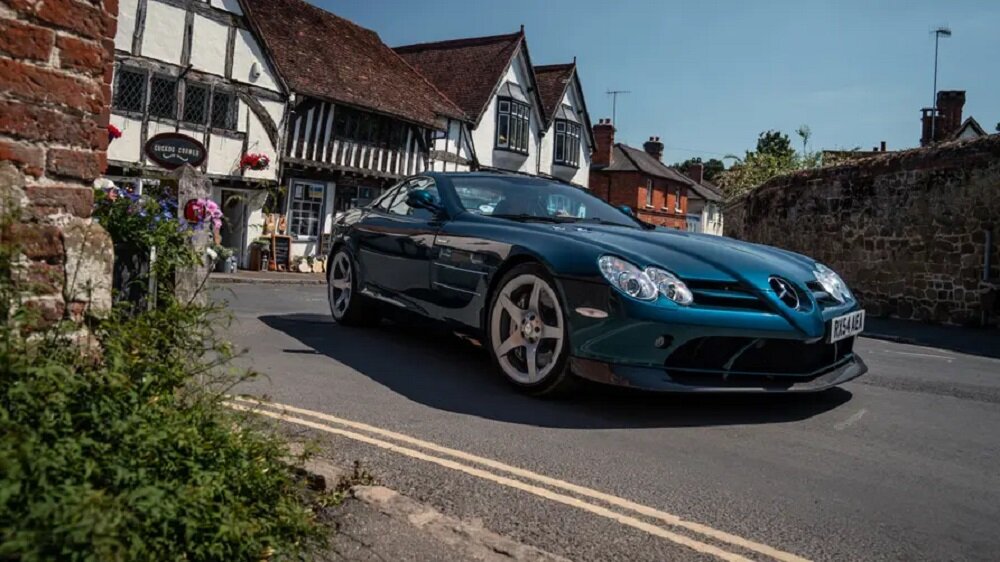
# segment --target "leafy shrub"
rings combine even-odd
[[[133,561],[254,561],[300,557],[322,542],[323,532],[303,484],[283,461],[288,452],[281,440],[250,415],[233,412],[223,406],[224,393],[241,378],[222,369],[234,354],[231,347],[214,335],[221,311],[212,306],[184,306],[168,300],[160,308],[133,316],[119,312],[91,327],[101,354],[85,353],[87,346],[67,345],[68,332],[55,328],[25,336],[29,311],[15,306],[16,296],[10,282],[15,252],[0,245],[0,354],[0,560]]]

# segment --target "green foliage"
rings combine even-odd
[[[769,130],[759,134],[755,151],[747,151],[742,159],[732,155],[726,157],[735,161],[731,167],[718,175],[716,181],[722,188],[727,198],[732,198],[750,191],[774,177],[800,170],[821,166],[821,153],[805,151],[812,133],[807,125],[803,125],[795,132],[803,139],[803,153],[796,152],[788,136],[776,130]]]
[[[705,181],[714,182],[716,177],[725,170],[725,165],[723,161],[715,158],[712,158],[707,161],[703,161],[701,157],[694,157],[675,164],[672,167],[683,172],[691,165],[700,163],[703,164],[703,178]]]
[[[110,235],[115,244],[124,244],[146,252],[156,247],[156,258],[152,268],[158,279],[168,279],[176,270],[198,264],[202,258],[189,243],[192,231],[185,222],[177,220],[178,207],[176,197],[166,190],[137,195],[118,188],[105,189],[95,189],[93,217]]]

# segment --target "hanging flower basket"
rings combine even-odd
[[[108,141],[109,143],[115,139],[122,137],[122,131],[113,124],[109,124],[107,127],[108,137]]]
[[[267,155],[258,153],[246,153],[241,160],[241,168],[248,168],[252,170],[264,170],[268,168],[270,161],[269,157]]]

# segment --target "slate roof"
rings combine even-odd
[[[667,166],[661,161],[644,151],[621,143],[614,143],[610,165],[602,167],[594,167],[595,170],[611,172],[639,172],[655,177],[674,181],[686,185],[700,197],[710,201],[722,201],[722,195],[721,190],[713,184],[704,181],[700,184],[678,170]]]
[[[518,49],[524,41],[523,30],[518,33],[417,44],[395,47],[394,51],[421,73],[445,95],[464,111],[472,121],[478,123],[490,100],[496,87]]]
[[[292,91],[321,99],[368,109],[427,126],[433,126],[438,115],[466,119],[464,112],[382,42],[377,33],[301,0],[244,0],[246,15],[271,56],[281,77]]]
[[[539,93],[543,106],[543,112],[546,122],[550,122],[572,80],[575,67],[574,63],[560,64],[538,66],[534,67]]]

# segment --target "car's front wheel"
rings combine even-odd
[[[508,271],[499,282],[491,300],[488,322],[489,347],[494,364],[509,382],[522,391],[537,395],[547,394],[566,389],[572,380],[568,367],[569,347],[562,303],[550,277],[542,266],[530,263],[517,266]]]
[[[361,296],[357,294],[357,277],[352,256],[345,248],[341,247],[334,254],[330,262],[328,280],[328,297],[331,314],[337,323],[345,325],[358,325],[367,324],[377,320],[376,313]]]

